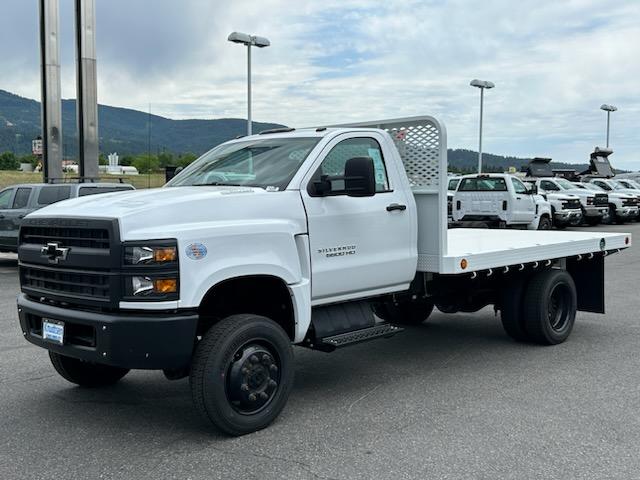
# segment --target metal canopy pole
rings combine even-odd
[[[41,110],[43,169],[44,181],[48,183],[62,178],[62,128],[61,95],[60,61],[59,48],[59,0],[39,0],[41,69]]]
[[[90,180],[99,178],[98,158],[99,154],[98,119],[97,88],[95,21],[95,0],[76,0],[75,5],[76,35],[77,91],[77,102],[76,106],[78,130],[79,160],[79,175],[82,180]]]

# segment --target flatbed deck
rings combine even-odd
[[[621,249],[631,246],[631,234],[627,233],[544,231],[513,230],[505,229],[472,229],[460,228],[448,230],[447,253],[443,257],[439,273],[444,274],[458,274],[547,260],[563,258],[584,254]],[[462,269],[463,259],[466,260],[466,268]]]

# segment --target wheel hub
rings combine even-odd
[[[241,414],[253,414],[264,408],[273,398],[278,389],[279,379],[279,362],[276,356],[265,346],[259,344],[251,343],[240,348],[233,357],[228,370],[226,392],[231,405]]]

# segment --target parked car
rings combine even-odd
[[[537,193],[534,185],[528,187],[520,180],[511,174],[475,174],[463,176],[457,190],[454,195],[453,206],[453,220],[461,226],[476,227],[480,226],[489,227],[516,227],[521,228],[547,230],[552,227],[552,211],[550,203]]]
[[[21,184],[8,187],[0,191],[0,252],[17,252],[18,234],[22,219],[31,212],[62,200],[90,195],[135,190],[131,184],[109,183],[82,183],[80,184]]]
[[[571,182],[563,178],[555,177],[544,177],[530,180],[536,184],[539,193],[547,195],[547,199],[553,204],[552,200],[559,194],[569,194],[578,198],[580,207],[582,214],[582,219],[576,218],[571,224],[579,224],[579,220],[584,220],[588,224],[593,226],[601,222],[608,212],[608,198],[605,192],[594,192],[577,187]],[[558,226],[558,218],[554,215],[554,225]],[[556,214],[558,214],[558,210],[556,206]]]
[[[449,177],[447,184],[447,217],[449,223],[453,221],[452,213],[453,209],[453,198],[461,179],[460,175],[453,177]]]
[[[577,182],[573,182],[577,187],[599,193],[607,193],[608,199],[608,212],[605,218],[603,218],[603,223],[623,223],[632,220],[637,217],[639,212],[638,201],[634,195],[605,190],[597,184],[589,182],[585,183]]]

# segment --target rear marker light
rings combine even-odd
[[[467,268],[468,264],[468,263],[466,259],[462,259],[460,263],[460,266],[463,270]]]

